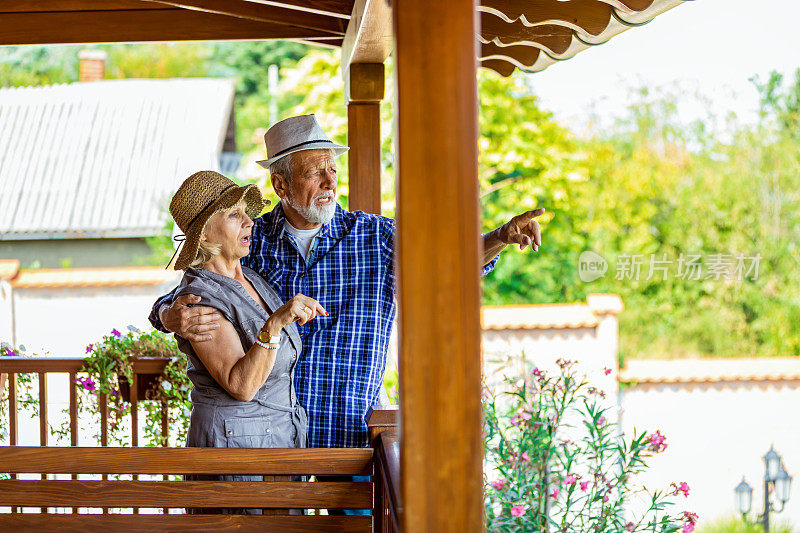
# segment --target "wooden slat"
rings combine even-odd
[[[503,13],[509,20],[516,20],[524,15],[529,24],[540,24],[550,22],[586,32],[591,35],[596,36],[604,31],[612,19],[612,6],[597,0],[572,0],[565,2],[558,0],[538,0],[534,2],[527,0],[481,0],[481,10],[490,9]]]
[[[18,432],[17,393],[17,375],[14,373],[8,373],[9,399],[9,442],[11,446],[16,446],[18,442]],[[16,514],[17,508],[15,507],[11,507],[11,512]],[[11,473],[11,479],[16,479],[16,474]]]
[[[482,59],[480,63],[481,66],[492,70],[503,76],[507,77],[514,73],[515,68],[516,70],[516,65],[508,61],[500,59]]]
[[[397,228],[395,258],[398,279],[401,422],[402,442],[400,468],[403,511],[399,521],[404,532],[431,531],[475,533],[483,531],[482,457],[480,385],[481,381],[480,318],[480,239],[477,149],[478,138],[476,64],[477,59],[475,2],[432,2],[428,0],[392,0],[397,47],[394,56],[397,79]],[[447,232],[447,244],[442,246],[441,231]]]
[[[343,36],[347,26],[347,20],[341,18],[283,8],[272,5],[268,6],[250,2],[234,2],[230,0],[148,0],[152,3],[164,4],[187,9],[192,9],[204,12],[235,17],[249,20],[293,26],[330,33]]]
[[[503,56],[512,58],[526,67],[533,67],[542,52],[539,48],[523,45],[515,45],[504,47],[497,46],[493,43],[481,45],[480,57],[484,58],[492,56]],[[494,60],[499,58],[493,57]]]
[[[143,481],[1,480],[0,485],[0,505],[58,507],[168,507],[172,508],[203,507],[216,508],[229,507],[361,509],[372,508],[372,484],[368,482],[247,482],[199,481]]]
[[[556,55],[565,54],[573,41],[573,30],[567,27],[550,24],[530,27],[526,26],[521,22],[508,23],[493,14],[485,13],[480,13],[481,23],[480,35],[487,41],[498,39],[502,44],[507,45],[518,43],[530,43],[541,47]]]
[[[138,447],[139,443],[138,433],[139,427],[138,429],[139,422],[138,418],[139,408],[138,400],[139,380],[139,375],[133,373],[130,385],[130,396],[131,436],[131,446]],[[133,508],[133,514],[138,514],[139,512],[138,508]],[[133,480],[138,480],[138,474],[134,474],[132,477]]]
[[[18,423],[17,402],[18,388],[17,375],[13,372],[8,372],[9,398],[9,443],[13,446],[18,443]]]
[[[39,418],[40,446],[46,447],[48,442],[48,423],[47,400],[47,373],[41,371],[38,375]],[[47,474],[41,474],[41,479],[43,480],[47,479]],[[41,511],[43,513],[47,513],[47,508],[42,506]]]
[[[98,398],[98,408],[100,416],[101,442],[101,446],[105,447],[108,446],[108,406],[107,393],[99,393]]]
[[[48,428],[47,405],[47,373],[41,371],[38,375],[38,394],[39,422],[40,446],[47,447],[48,439]]]
[[[139,408],[138,399],[139,377],[137,374],[133,374],[133,379],[130,385],[130,403],[131,431],[131,446],[138,447],[138,414]]]
[[[70,426],[70,445],[74,447],[78,446],[78,415],[77,392],[77,383],[75,382],[77,378],[77,372],[69,372],[69,404]]]
[[[29,514],[6,515],[0,514],[0,530],[9,531],[57,531],[61,533],[84,533],[88,531],[161,531],[182,532],[255,531],[290,533],[371,533],[370,516],[323,516],[319,515],[299,516],[216,515],[125,515],[121,514],[109,515],[86,514],[80,515],[51,515]]]
[[[188,40],[261,39],[298,39],[330,36],[323,32],[289,26],[248,20],[182,9],[162,10],[109,11],[42,13],[16,13],[0,15],[0,45],[45,44],[100,42],[177,41]]]
[[[35,447],[10,446],[0,448],[0,472],[19,473],[152,474],[220,474],[261,475],[267,473],[275,475],[371,475],[373,450],[368,448],[266,449],[223,448],[170,448],[148,447],[139,448],[95,447],[49,447],[45,448]]]

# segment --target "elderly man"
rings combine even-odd
[[[268,159],[258,163],[270,170],[272,186],[281,200],[273,210],[254,221],[249,255],[242,260],[242,264],[261,274],[286,302],[298,292],[318,300],[329,313],[329,317],[319,317],[298,328],[303,341],[303,355],[297,365],[295,379],[298,398],[309,414],[309,447],[362,447],[368,445],[365,415],[370,406],[378,404],[382,385],[388,343],[395,314],[393,256],[395,221],[378,215],[346,211],[337,204],[336,193],[338,180],[335,157],[349,149],[329,140],[317,123],[314,114],[289,118],[272,126],[264,137]],[[191,306],[200,300],[186,295],[173,301],[170,294],[154,304],[150,319],[156,328],[172,331],[193,342],[211,339],[217,327],[215,309]],[[490,272],[500,252],[509,244],[529,245],[536,251],[541,244],[539,224],[533,219],[545,211],[538,209],[512,218],[510,222],[483,236],[483,274]]]

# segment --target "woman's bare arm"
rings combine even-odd
[[[250,401],[267,378],[275,363],[277,349],[266,349],[255,343],[245,354],[242,348],[240,339],[232,324],[224,318],[219,318],[219,330],[210,340],[191,343],[196,353],[214,379],[234,398],[241,401]]]
[[[250,401],[266,380],[275,364],[277,349],[267,349],[255,343],[245,354],[242,349],[240,339],[232,324],[224,318],[219,318],[219,332],[214,335],[211,340],[191,341],[192,347],[211,375],[231,396],[241,401]],[[268,319],[262,328],[271,336],[278,336],[283,328],[295,321],[302,325],[316,317],[329,314],[316,300],[299,293],[274,312]]]

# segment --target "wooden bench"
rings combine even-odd
[[[373,509],[377,502],[372,482],[273,481],[275,476],[343,475],[372,476],[374,471],[373,449],[289,449],[42,447],[0,446],[0,472],[12,474],[72,474],[72,479],[8,479],[0,481],[0,506],[13,509],[11,513],[0,514],[0,530],[36,530],[83,531],[103,527],[125,530],[192,531],[249,530],[292,532],[368,532],[373,530],[372,516],[270,515],[163,514],[162,509],[178,509],[181,513],[192,507],[216,508],[309,509]],[[265,481],[172,481],[85,479],[89,475],[172,475],[195,474],[230,475],[265,475]],[[153,509],[156,514],[85,514],[87,508],[118,509]],[[18,512],[22,507],[42,512]]]

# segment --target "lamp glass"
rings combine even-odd
[[[768,481],[772,481],[775,480],[778,474],[781,469],[781,458],[775,451],[772,446],[763,459],[764,459]]]
[[[743,478],[742,482],[735,488],[735,493],[736,507],[741,514],[747,514],[750,512],[752,501],[752,489]]]
[[[782,468],[774,480],[776,494],[779,500],[783,503],[789,500],[792,477]]]

